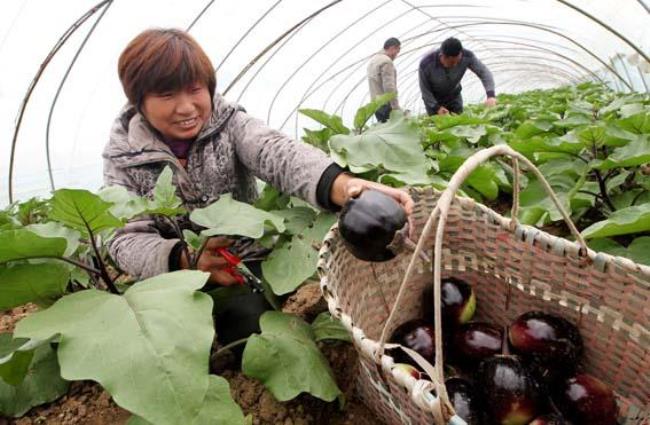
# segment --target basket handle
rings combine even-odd
[[[422,250],[425,241],[431,232],[434,221],[438,219],[435,237],[434,254],[434,298],[435,332],[435,363],[433,367],[435,374],[430,376],[441,400],[440,406],[450,406],[448,395],[444,383],[444,376],[440,296],[441,298],[441,256],[443,231],[447,220],[449,209],[457,191],[466,178],[477,168],[492,157],[501,155],[512,157],[514,163],[513,172],[514,176],[512,217],[510,223],[511,229],[516,228],[519,205],[519,161],[523,162],[536,176],[555,205],[585,254],[587,253],[587,245],[546,179],[533,163],[521,154],[515,151],[509,145],[501,144],[478,152],[469,157],[454,174],[447,187],[443,192],[425,225],[412,256],[398,293],[397,297],[382,331],[376,356],[378,361],[384,353],[388,330],[394,319],[395,314],[406,289],[406,284],[411,277],[419,254]]]

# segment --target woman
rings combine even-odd
[[[406,192],[353,177],[346,173],[321,151],[306,144],[298,143],[247,114],[244,109],[227,101],[215,91],[216,84],[215,71],[208,57],[194,39],[183,31],[172,29],[150,29],[136,36],[121,54],[118,64],[119,77],[129,103],[121,112],[112,128],[109,142],[103,152],[105,185],[119,185],[138,195],[151,197],[156,180],[166,165],[172,168],[178,193],[188,211],[209,205],[217,200],[221,194],[230,193],[239,201],[252,203],[257,196],[254,176],[259,178],[285,193],[299,197],[320,208],[335,211],[351,197],[370,187],[388,194],[400,202],[409,215],[414,204]],[[120,268],[140,279],[179,269],[189,268],[181,244],[170,227],[160,220],[147,218],[130,221],[109,244],[110,254]],[[223,238],[212,238],[199,260],[196,268],[210,273],[210,283],[227,286],[236,282],[224,269],[226,261],[214,252],[216,247],[227,246],[232,243]],[[179,220],[181,228],[192,227],[186,217]],[[241,253],[236,245],[232,250]]]

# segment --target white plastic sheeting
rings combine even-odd
[[[300,137],[302,127],[315,127],[314,123],[295,112],[300,108],[315,108],[342,115],[347,123],[356,109],[369,100],[365,71],[367,58],[382,47],[383,41],[392,35],[402,40],[402,52],[396,61],[401,104],[415,112],[424,111],[417,83],[417,68],[420,57],[449,36],[456,36],[494,71],[498,92],[515,92],[592,80],[601,81],[620,91],[647,91],[650,84],[650,9],[644,0],[458,0],[252,0],[238,1],[172,0],[107,1],[91,0],[11,0],[0,3],[0,206],[9,203],[10,193],[13,200],[46,194],[54,187],[82,187],[96,190],[101,184],[101,154],[112,120],[125,101],[116,73],[117,57],[128,41],[140,31],[153,26],[188,28],[205,49],[217,68],[218,89],[230,100],[239,102],[252,114],[295,137]],[[48,63],[25,106],[18,134],[15,126],[30,84],[55,45],[79,18],[89,14]],[[469,102],[482,100],[485,94],[477,78],[469,72],[464,81],[464,98]],[[88,13],[95,5],[101,5],[94,13]]]

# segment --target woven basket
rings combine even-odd
[[[331,312],[351,332],[359,357],[358,389],[366,404],[388,424],[464,424],[463,420],[454,415],[444,385],[442,355],[437,355],[435,366],[418,359],[432,380],[418,380],[394,367],[394,359],[384,352],[386,339],[398,325],[421,315],[422,293],[427,285],[434,285],[437,354],[442,352],[439,297],[441,278],[458,277],[473,285],[477,298],[476,319],[503,326],[512,322],[518,315],[531,310],[541,310],[562,316],[578,326],[585,342],[584,365],[587,371],[610,385],[617,395],[621,424],[648,425],[650,421],[650,267],[641,266],[627,259],[590,251],[561,206],[556,202],[578,242],[562,239],[504,217],[468,198],[455,197],[455,192],[472,170],[496,154],[513,157],[515,173],[513,217],[517,217],[518,199],[518,168],[520,162],[537,175],[553,199],[557,200],[541,174],[526,158],[503,144],[479,152],[468,159],[453,177],[447,189],[443,193],[430,189],[412,189],[411,194],[416,204],[414,216],[418,245],[414,252],[404,253],[387,262],[375,263],[359,261],[345,249],[335,224],[327,235],[319,256],[319,269],[322,291]],[[433,266],[420,252],[433,254]]]

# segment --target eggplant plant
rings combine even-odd
[[[0,214],[0,311],[34,302],[40,309],[18,322],[13,333],[0,334],[0,414],[18,417],[34,406],[56,399],[67,391],[68,380],[94,380],[109,392],[117,404],[133,413],[132,423],[176,424],[180,423],[199,424],[210,422],[229,424],[252,423],[231,398],[227,380],[209,373],[209,356],[215,334],[212,312],[212,297],[200,290],[206,284],[208,273],[193,270],[177,271],[137,282],[123,275],[110,260],[105,244],[126,221],[139,216],[154,216],[169,223],[183,243],[191,264],[195,265],[210,235],[228,235],[260,238],[266,236],[291,238],[309,234],[309,250],[315,251],[315,246],[329,226],[325,216],[312,211],[299,227],[297,219],[266,211],[235,201],[228,193],[208,207],[195,210],[188,216],[201,232],[182,231],[174,218],[186,213],[173,185],[171,169],[165,168],[158,179],[152,200],[138,197],[119,187],[108,187],[95,194],[85,190],[59,189],[49,200],[13,205]],[[296,317],[273,311],[262,317],[263,334],[250,338],[244,354],[243,372],[251,376],[260,378],[280,400],[289,400],[304,391],[331,402],[341,395],[328,364],[316,344],[317,338],[342,339],[341,332],[331,331],[338,325],[309,324]],[[293,353],[305,349],[300,362],[292,362],[279,369],[273,355],[280,347]],[[296,377],[293,385],[277,384],[287,375]],[[304,329],[299,339],[293,335],[296,326]],[[302,273],[308,277],[315,271],[315,265]]]

